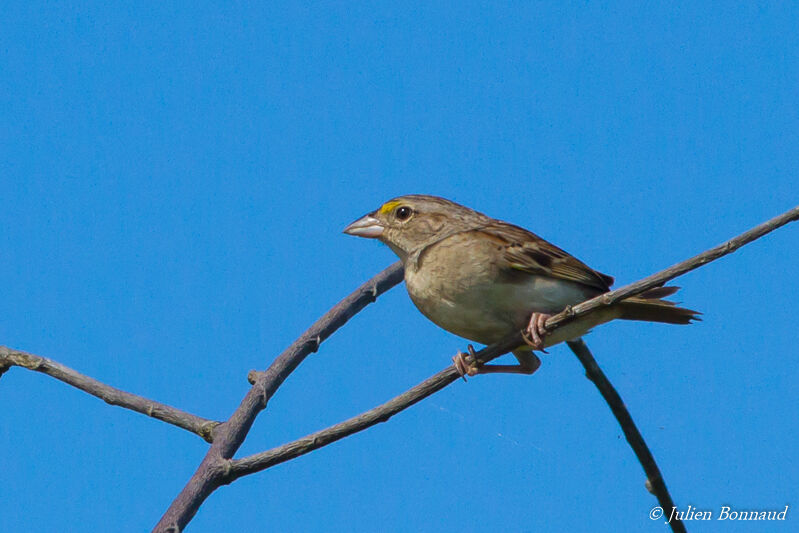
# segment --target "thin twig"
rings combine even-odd
[[[196,434],[209,442],[213,441],[214,429],[221,423],[194,415],[152,400],[114,388],[50,359],[0,346],[0,370],[15,366],[43,373],[99,398],[107,403],[135,411],[176,426]]]
[[[458,378],[457,369],[452,365],[392,400],[350,419],[287,444],[231,462],[228,481],[260,471],[316,449],[363,430],[385,420],[447,386]],[[799,219],[799,206],[754,228],[720,245],[643,279],[587,301],[548,319],[545,328],[550,332],[597,309],[663,284],[667,281],[730,253],[791,221]],[[475,353],[476,360],[482,363],[488,362],[523,344],[522,332],[516,332],[502,340]]]
[[[595,309],[612,304],[650,289],[661,285],[692,270],[696,269],[733,252],[745,245],[756,240],[788,223],[799,220],[799,205],[715,247],[661,271],[635,282],[574,306],[569,310],[554,316],[547,320],[545,325],[547,330],[551,330],[564,324]]]
[[[249,377],[254,384],[232,416],[217,429],[213,444],[195,473],[170,506],[154,529],[158,532],[179,531],[190,521],[204,500],[226,480],[231,458],[242,444],[256,417],[266,406],[267,402],[294,369],[311,353],[316,352],[321,343],[353,316],[383,293],[402,281],[404,269],[398,261],[362,285],[319,319],[272,363],[265,372],[251,372]]]
[[[447,386],[460,378],[456,368],[452,366],[443,370],[402,394],[383,404],[359,415],[325,429],[278,447],[240,459],[231,461],[227,482],[229,483],[240,477],[258,472],[310,452],[382,422],[386,421],[396,414]]]
[[[610,408],[622,429],[629,444],[642,466],[647,476],[647,488],[657,499],[662,509],[667,513],[675,507],[659,468],[643,437],[634,422],[622,399],[599,366],[589,349],[582,339],[566,342],[580,361],[585,369],[586,375],[595,385]],[[686,528],[680,519],[668,520],[673,533],[686,533]]]
[[[231,461],[227,479],[228,483],[240,477],[257,472],[307,453],[387,420],[396,414],[444,388],[461,377],[455,366],[451,365],[400,395],[379,406],[340,423],[297,440],[266,451]],[[476,359],[482,362],[488,362],[519,346],[522,341],[520,333],[511,335],[502,341],[475,352]]]

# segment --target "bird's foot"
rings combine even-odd
[[[453,359],[456,369],[462,378],[466,381],[466,375],[472,377],[479,374],[492,374],[499,373],[522,374],[528,375],[532,374],[540,367],[541,363],[540,359],[531,351],[514,351],[513,353],[520,364],[514,365],[485,364],[477,362],[476,354],[472,345],[468,345],[468,354],[459,351]]]
[[[535,350],[541,351],[545,353],[543,339],[547,334],[545,323],[552,315],[543,313],[534,312],[531,316],[529,323],[523,334],[525,342]]]
[[[456,368],[461,377],[466,381],[466,375],[471,376],[476,376],[479,372],[479,368],[476,359],[475,352],[473,347],[470,343],[467,348],[469,354],[466,354],[460,351],[452,358]]]

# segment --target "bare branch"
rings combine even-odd
[[[629,444],[642,466],[647,476],[647,488],[657,499],[665,513],[674,508],[674,503],[657,464],[647,445],[620,396],[601,369],[587,346],[581,339],[566,342],[580,361],[585,369],[586,375],[595,385],[610,408],[622,429]],[[668,521],[674,533],[686,533],[686,528],[681,520],[677,519]]]
[[[385,420],[447,386],[459,377],[454,365],[445,369],[399,396],[360,415],[287,444],[231,462],[228,483],[239,477],[257,472],[309,452],[363,430]],[[676,277],[726,255],[776,229],[799,218],[799,206],[709,250],[641,280],[604,294],[575,306],[548,319],[545,328],[550,332],[597,309],[663,284]],[[476,359],[484,364],[523,344],[522,332],[516,332],[502,340],[475,353]]]
[[[258,414],[266,407],[267,402],[294,369],[311,353],[315,352],[323,341],[368,304],[374,302],[379,295],[396,285],[403,279],[403,267],[398,261],[362,285],[319,319],[273,362],[264,373],[251,372],[249,377],[254,383],[240,405],[228,420],[217,428],[213,444],[195,473],[162,517],[153,531],[179,531],[190,521],[204,500],[226,480],[230,459],[244,440]]]
[[[0,374],[12,366],[16,366],[43,373],[99,398],[109,404],[118,406],[138,412],[176,426],[196,434],[211,443],[214,436],[214,429],[221,423],[191,414],[172,407],[107,385],[50,359],[0,346]]]
[[[379,423],[384,422],[397,413],[442,389],[460,377],[453,366],[442,371],[401,395],[378,407],[345,421],[287,444],[231,462],[228,481],[263,470],[305,454]],[[663,509],[672,509],[674,505],[656,462],[620,397],[600,368],[583,341],[579,340],[567,342],[586,369],[586,374],[597,387],[608,404],[623,430],[628,441],[647,474],[647,488],[655,495]],[[680,520],[671,520],[670,524],[674,533],[685,533],[685,527]],[[493,358],[493,353],[481,353],[487,361]],[[498,346],[495,352],[500,352],[506,348]]]
[[[574,306],[571,309],[554,316],[547,320],[545,328],[549,331],[601,307],[607,306],[650,289],[661,285],[675,278],[731,253],[743,246],[760,238],[784,225],[799,219],[799,206],[798,206],[751,229],[719,245],[682,262],[635,282]]]
[[[385,422],[394,415],[440,390],[460,378],[456,368],[452,366],[443,370],[402,394],[381,405],[345,421],[292,442],[277,447],[270,450],[232,461],[226,481],[229,483],[240,477],[260,471],[305,454],[375,425],[381,422]]]

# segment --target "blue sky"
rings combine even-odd
[[[296,5],[106,3],[87,6],[14,2],[4,8],[0,29],[0,191],[3,203],[0,343],[57,360],[107,383],[211,418],[226,419],[247,390],[246,373],[266,365],[320,314],[395,258],[387,247],[340,234],[344,225],[393,196],[410,192],[442,195],[535,231],[623,284],[685,259],[799,203],[799,9],[787,3],[695,3],[676,7],[652,3],[401,3]],[[644,475],[604,402],[566,347],[554,347],[535,376],[483,376],[452,386],[378,427],[219,490],[204,504],[188,531],[666,531],[647,515],[656,502],[644,489]],[[788,523],[695,523],[689,531],[789,531],[798,523],[799,368],[795,316],[798,227],[790,226],[679,280],[681,302],[704,313],[704,322],[688,327],[627,323],[604,325],[585,338],[641,427],[679,507],[780,509],[789,504]],[[0,379],[0,513],[7,531],[141,531],[151,528],[198,465],[208,446],[192,434],[102,402],[42,375],[14,368]],[[465,342],[425,321],[399,286],[361,313],[296,370],[259,418],[239,455],[278,445],[373,407],[443,368]]]

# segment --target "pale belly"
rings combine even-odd
[[[446,330],[468,339],[485,344],[496,342],[514,330],[521,330],[526,326],[533,312],[557,313],[567,306],[583,301],[590,297],[583,286],[546,277],[532,275],[517,282],[500,281],[493,272],[473,272],[471,278],[453,279],[442,279],[433,272],[408,272],[406,274],[406,283],[411,298],[422,313],[435,323]]]

